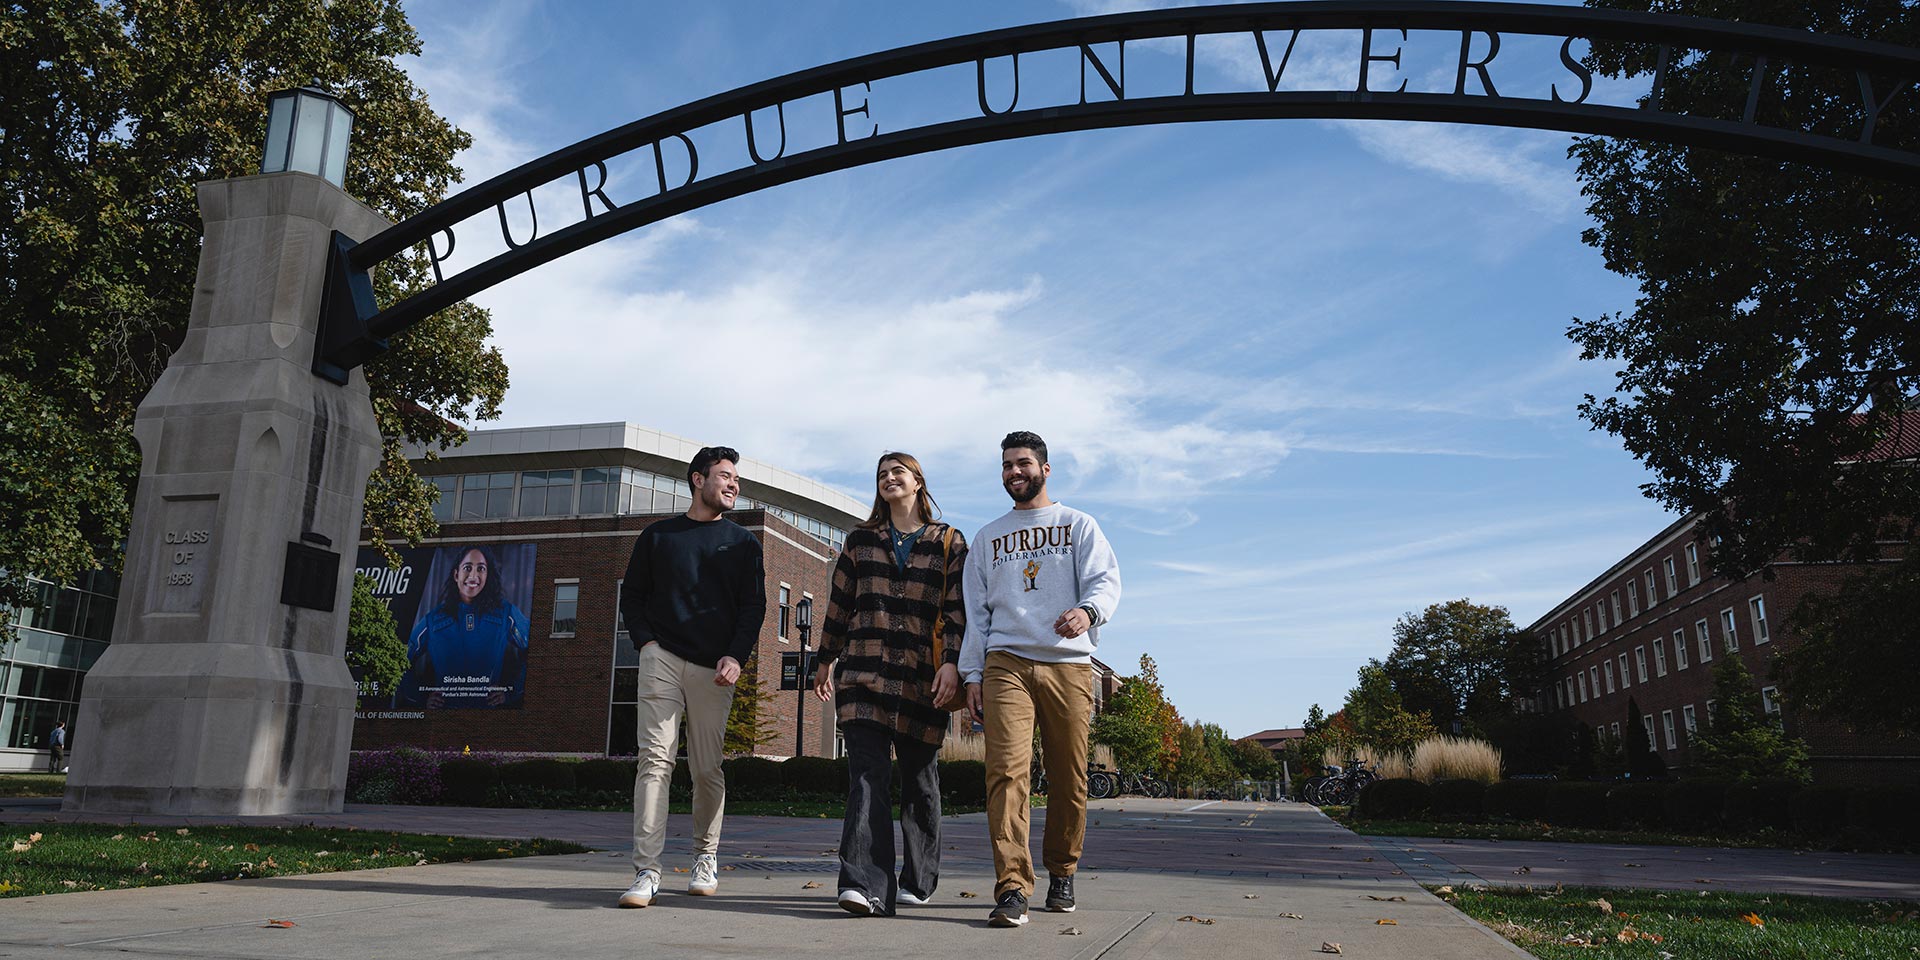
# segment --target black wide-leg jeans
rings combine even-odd
[[[899,887],[921,898],[931,898],[937,884],[939,870],[941,801],[936,759],[939,747],[871,725],[850,722],[841,728],[847,751],[849,787],[840,851],[839,890],[858,889],[875,904],[876,912],[892,914]],[[902,776],[900,821],[903,863],[896,883],[894,868],[896,854],[890,800],[893,755],[897,755]]]

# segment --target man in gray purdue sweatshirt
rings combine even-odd
[[[1039,729],[1050,787],[1042,859],[1051,878],[1045,906],[1056,913],[1075,910],[1073,878],[1081,855],[1086,821],[1088,736],[1093,708],[1091,659],[1100,626],[1113,616],[1122,590],[1116,557],[1093,517],[1052,501],[1045,490],[1050,471],[1045,441],[1031,432],[1017,431],[1002,440],[1002,481],[1015,507],[977,533],[965,563],[964,589],[968,621],[959,665],[973,714],[985,724],[989,829],[997,877],[991,926],[1016,927],[1027,923],[1027,903],[1037,883],[1029,846],[1029,799],[1033,731]]]

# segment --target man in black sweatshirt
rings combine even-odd
[[[688,761],[693,784],[694,859],[688,893],[707,896],[717,891],[717,852],[725,799],[725,782],[721,767],[724,734],[736,680],[754,649],[766,610],[762,549],[756,537],[721,515],[734,506],[739,486],[737,451],[726,447],[706,447],[694,456],[687,475],[694,502],[685,515],[651,523],[639,536],[624,577],[619,608],[638,653],[638,761],[634,803],[634,882],[618,901],[621,907],[646,907],[657,894],[677,730],[683,711],[686,719]]]

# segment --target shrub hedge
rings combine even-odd
[[[575,771],[577,764],[553,758],[534,758],[502,764],[498,769],[500,783],[504,785],[535,787],[555,791],[575,790],[578,786]]]
[[[1524,822],[1540,821],[1546,819],[1551,788],[1555,785],[1553,781],[1541,780],[1506,780],[1489,785],[1483,798],[1483,811],[1487,817]]]
[[[1664,796],[1666,817],[1665,825],[1671,828],[1689,831],[1709,832],[1723,825],[1727,783],[1715,781],[1682,781],[1670,785]]]
[[[1888,846],[1907,848],[1920,839],[1920,826],[1916,825],[1914,810],[1920,803],[1920,791],[1910,787],[1888,786],[1852,791],[1846,806],[1848,828],[1845,837],[1854,845],[1876,847]]]
[[[1414,779],[1395,778],[1372,781],[1363,787],[1355,803],[1355,815],[1365,819],[1400,820],[1413,819],[1426,812],[1430,804],[1431,788],[1426,784]]]
[[[782,763],[762,757],[747,756],[726,759],[722,764],[729,797],[746,800],[761,800],[780,799],[783,791],[781,769]]]
[[[1621,828],[1641,827],[1658,828],[1666,822],[1665,797],[1672,783],[1656,782],[1628,782],[1613,786],[1607,793],[1608,825]]]
[[[442,762],[439,769],[443,801],[457,805],[480,805],[486,802],[490,791],[499,781],[498,771],[492,763],[477,758],[455,757]]]
[[[1832,786],[1812,786],[1803,788],[1793,793],[1789,802],[1790,818],[1793,831],[1799,835],[1826,839],[1838,837],[1847,829],[1849,799],[1853,791],[1846,787]]]
[[[1484,800],[1487,786],[1479,780],[1467,779],[1447,779],[1434,782],[1430,788],[1430,808],[1432,816],[1439,820],[1477,822],[1483,818]]]
[[[779,764],[782,784],[792,794],[829,797],[845,797],[848,787],[847,761],[818,757],[793,757]]]
[[[986,779],[984,762],[975,760],[942,761],[938,766],[943,804],[954,806],[984,807],[986,803]]]
[[[1607,825],[1607,796],[1612,784],[1600,782],[1558,782],[1550,784],[1546,797],[1546,808],[1543,819],[1556,826],[1601,828]]]
[[[1768,828],[1784,831],[1792,829],[1791,799],[1804,785],[1789,781],[1755,781],[1728,785],[1725,796],[1724,815],[1728,825],[1735,829],[1747,830]]]
[[[581,761],[575,769],[575,777],[578,788],[586,792],[631,792],[634,788],[637,771],[637,761],[607,758],[598,758]]]

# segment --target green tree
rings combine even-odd
[[[1804,782],[1812,779],[1805,747],[1798,739],[1788,737],[1764,711],[1760,696],[1754,687],[1752,677],[1739,656],[1727,656],[1715,667],[1713,677],[1715,706],[1705,730],[1693,741],[1694,775],[1706,778],[1736,780],[1786,779]]]
[[[1407,754],[1418,742],[1438,734],[1427,712],[1414,713],[1407,710],[1383,667],[1377,662],[1371,662],[1359,670],[1359,684],[1348,694],[1343,712],[1351,720],[1358,742],[1378,750]]]
[[[1123,679],[1101,713],[1094,718],[1090,739],[1112,748],[1115,763],[1124,771],[1167,770],[1178,754],[1178,740],[1182,727],[1178,712],[1167,698],[1158,676],[1157,665],[1150,656],[1143,654],[1139,660],[1140,674]]]
[[[1583,136],[1571,148],[1594,225],[1582,238],[1639,288],[1633,309],[1574,322],[1568,332],[1585,357],[1618,364],[1615,395],[1583,403],[1581,416],[1617,437],[1654,474],[1644,491],[1678,513],[1701,516],[1707,531],[1721,539],[1712,561],[1724,573],[1763,571],[1782,554],[1806,561],[1878,559],[1887,541],[1906,545],[1905,572],[1854,589],[1905,610],[1920,605],[1919,472],[1912,457],[1920,368],[1920,192],[1907,185],[1819,167],[1671,144]],[[1910,697],[1836,695],[1826,691],[1912,690],[1920,681],[1911,619],[1863,617],[1849,623],[1873,633],[1835,636],[1885,654],[1863,675],[1854,657],[1791,656],[1788,674],[1815,710],[1860,725],[1884,725],[1890,716],[1912,729]],[[1695,15],[1920,47],[1920,3],[1810,0],[1589,0],[1590,5]],[[1855,72],[1774,60],[1754,112],[1756,123],[1858,139],[1866,117]],[[1660,108],[1714,117],[1740,116],[1754,83],[1752,58],[1675,57],[1664,74]],[[1587,62],[1602,76],[1648,78],[1658,67],[1654,45],[1597,42]],[[1871,141],[1878,147],[1920,149],[1920,112],[1910,91],[1879,112]],[[1872,77],[1880,96],[1893,89],[1890,78]]]
[[[1650,779],[1664,776],[1666,772],[1665,762],[1655,749],[1636,698],[1630,696],[1626,708],[1626,716],[1624,722],[1624,761],[1627,774],[1634,779]]]
[[[757,650],[743,666],[737,681],[723,738],[723,750],[730,755],[752,755],[760,745],[771,741],[778,735],[771,725],[770,711],[764,709],[767,697],[760,681]],[[816,704],[822,711],[828,711],[822,722],[832,722],[831,707]],[[803,753],[796,744],[796,755]]]
[[[393,692],[408,667],[406,641],[400,636],[395,619],[388,605],[374,596],[374,580],[356,572],[351,597],[345,660],[357,680],[361,695],[383,696]]]
[[[1404,614],[1393,626],[1394,647],[1382,666],[1409,710],[1428,712],[1438,729],[1453,730],[1457,720],[1462,732],[1481,737],[1489,725],[1511,713],[1514,696],[1533,690],[1540,659],[1539,643],[1516,629],[1505,607],[1476,604],[1465,598],[1431,605],[1419,614]]]
[[[1920,667],[1920,560],[1911,554],[1904,562],[1874,568],[1846,583],[1833,596],[1808,596],[1794,609],[1786,624],[1787,632],[1799,638],[1799,644],[1778,652],[1772,663],[1772,673],[1780,680],[1784,695],[1800,709],[1843,718],[1854,726],[1896,736],[1911,736],[1920,729],[1920,698],[1912,697],[1912,680]]]
[[[471,139],[434,112],[399,64],[421,48],[398,0],[269,0],[216,4],[169,0],[44,0],[0,6],[0,332],[0,461],[8,465],[0,485],[0,603],[21,602],[27,573],[67,581],[94,567],[117,567],[139,461],[131,431],[134,411],[185,334],[202,233],[194,183],[257,173],[265,122],[266,92],[315,82],[338,95],[357,113],[346,190],[390,219],[406,217],[438,201],[460,174],[452,159]],[[499,352],[485,346],[491,323],[485,311],[461,303],[392,339],[392,350],[366,369],[386,449],[368,488],[366,520],[378,544],[390,535],[415,539],[432,531],[433,488],[415,475],[401,451],[406,440],[442,447],[465,439],[458,422],[495,418],[508,381]],[[426,262],[417,254],[389,263],[377,276],[377,291],[385,303],[426,283]]]
[[[1232,742],[1229,752],[1229,762],[1235,774],[1242,779],[1258,781],[1278,780],[1280,775],[1280,763],[1268,749],[1250,738],[1243,738]]]

